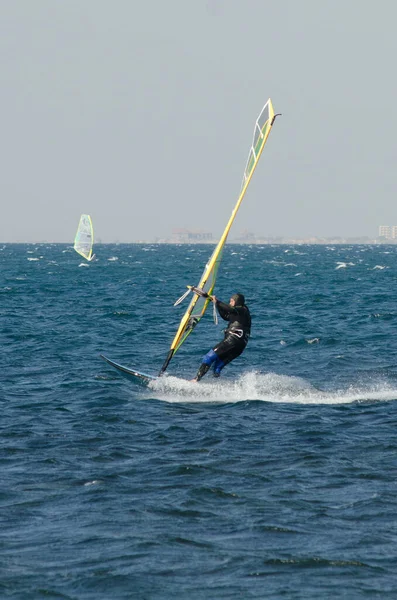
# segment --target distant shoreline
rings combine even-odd
[[[397,239],[383,239],[375,238],[371,239],[357,238],[347,238],[343,239],[339,238],[331,238],[327,239],[321,238],[301,239],[276,239],[240,240],[228,240],[227,245],[252,245],[265,246],[286,245],[290,246],[294,245],[298,246],[307,245],[397,245]],[[123,242],[116,241],[112,242],[95,241],[95,246],[102,245],[143,245],[147,244],[164,245],[175,245],[198,246],[202,245],[211,246],[215,246],[218,242],[217,240],[203,241],[181,241],[173,240],[156,239],[152,240],[143,240]],[[73,247],[73,241],[54,241],[42,240],[40,241],[1,241],[0,244],[6,245],[10,244],[31,245],[40,244],[69,245]]]

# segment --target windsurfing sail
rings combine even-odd
[[[168,354],[159,374],[164,373],[168,366],[173,356],[196,326],[204,314],[210,301],[209,297],[213,291],[225,244],[230,230],[259,160],[276,117],[270,98],[262,109],[255,123],[253,139],[243,176],[240,194],[224,231],[215,249],[206,265],[197,287],[188,286],[189,290],[193,291],[194,295],[185,313],[182,318],[176,334],[173,340]]]
[[[75,251],[89,261],[91,261],[93,257],[92,251],[93,245],[93,227],[91,217],[88,215],[83,214],[80,219],[74,242],[74,247]]]

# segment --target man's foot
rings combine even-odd
[[[198,379],[196,378],[194,378],[189,381],[193,382],[198,382]]]
[[[200,366],[196,375],[196,381],[200,381],[205,374],[206,374],[210,367],[211,366],[205,363],[202,363]]]

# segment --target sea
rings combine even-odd
[[[95,261],[87,262],[67,244],[1,244],[0,251],[1,344],[0,395],[1,406],[0,483],[0,597],[24,600],[219,599],[397,599],[397,245],[226,245],[215,294],[226,302],[234,292],[243,293],[252,315],[252,336],[244,353],[225,368],[219,380],[209,374],[198,383],[191,382],[204,354],[223,337],[224,322],[215,323],[210,309],[170,363],[167,374],[145,388],[127,380],[101,359],[100,353],[131,368],[158,375],[187,304],[173,305],[190,284],[196,286],[213,248],[209,245],[97,244]]]

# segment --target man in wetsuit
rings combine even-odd
[[[238,293],[231,296],[229,304],[223,303],[214,296],[210,298],[215,304],[221,317],[229,323],[225,331],[224,339],[219,343],[205,355],[199,368],[196,377],[193,381],[199,381],[207,372],[212,366],[214,371],[214,376],[218,378],[223,367],[241,354],[247,345],[250,334],[251,326],[251,318],[249,310],[245,303],[245,299],[243,294]]]

